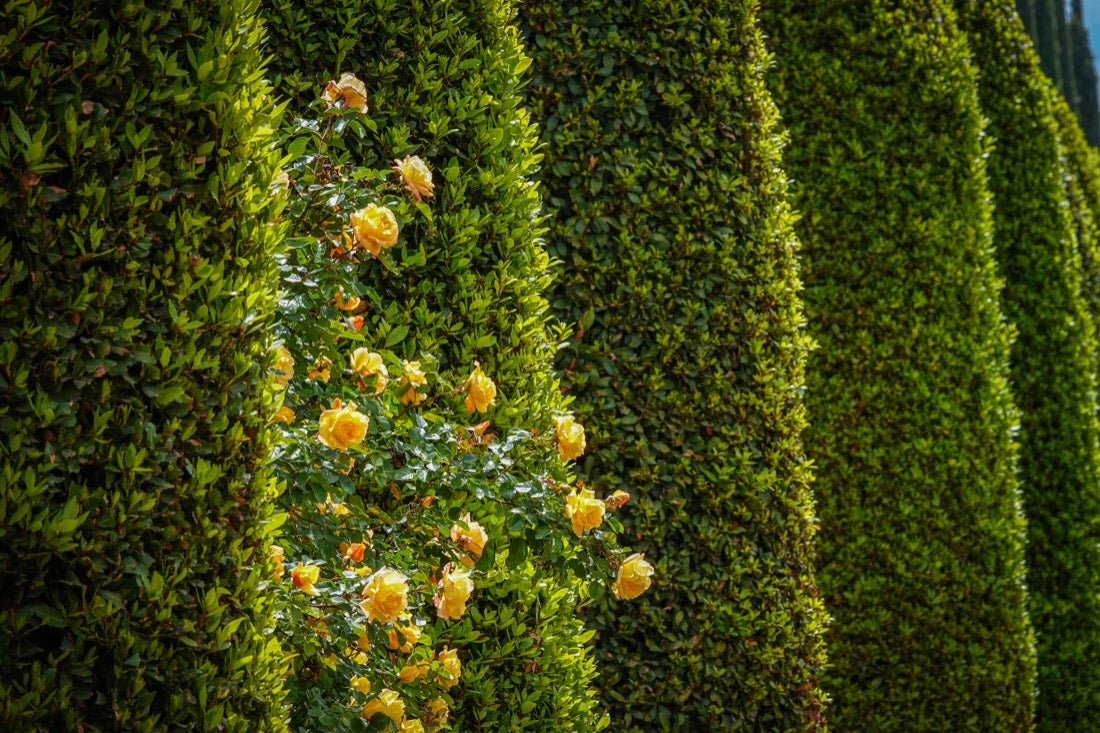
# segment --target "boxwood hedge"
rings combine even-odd
[[[812,574],[813,503],[800,435],[803,426],[802,377],[808,342],[803,332],[796,258],[775,109],[762,83],[768,58],[755,22],[754,3],[741,0],[704,2],[578,0],[566,3],[522,3],[518,12],[533,60],[528,96],[532,114],[543,122],[542,190],[551,215],[550,250],[564,264],[551,306],[574,330],[562,355],[563,380],[589,432],[589,452],[578,467],[585,481],[602,491],[627,490],[632,496],[623,540],[657,564],[655,587],[630,604],[599,602],[590,615],[598,629],[599,683],[616,731],[753,730],[784,731],[824,730],[823,697],[816,681],[824,660],[822,637],[825,620]]]
[[[268,187],[275,165],[270,149],[272,105],[262,78],[261,30],[253,1],[32,3],[18,0],[0,5],[0,589],[0,729],[8,731],[282,731],[281,655],[271,637],[272,609],[265,593],[266,539],[272,530],[273,487],[267,472],[267,335],[274,302],[272,256],[279,237],[268,222]]]
[[[1060,138],[1081,132],[1063,120],[1061,136],[1056,112],[1066,104],[1039,68],[1038,60],[1009,1],[990,3],[957,2],[981,74],[981,104],[994,145],[988,164],[995,205],[995,242],[1000,266],[1006,280],[1002,304],[1018,331],[1012,350],[1012,380],[1021,415],[1021,480],[1029,526],[1027,552],[1029,611],[1038,639],[1038,683],[1037,730],[1054,732],[1100,725],[1100,681],[1080,671],[1100,663],[1100,519],[1100,435],[1096,412],[1096,331],[1085,290],[1080,245],[1094,247],[1093,234],[1079,207],[1067,151]]]
[[[1008,387],[1010,330],[997,307],[1000,288],[991,237],[991,215],[975,75],[950,2],[805,2],[790,0],[765,3],[762,15],[776,58],[771,86],[793,141],[787,157],[804,249],[805,304],[810,332],[820,345],[806,370],[807,450],[816,468],[820,523],[818,581],[834,622],[829,639],[830,668],[823,683],[834,701],[830,721],[839,730],[896,731],[1027,731],[1032,723],[1034,658],[1024,587],[1024,531],[1012,434],[1019,418]]]

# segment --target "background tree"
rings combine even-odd
[[[751,730],[824,730],[817,676],[825,659],[821,638],[825,622],[812,574],[814,510],[800,434],[804,424],[801,394],[805,352],[796,258],[775,109],[762,81],[768,60],[755,19],[754,2],[741,1],[697,2],[522,2],[519,15],[533,59],[528,97],[533,116],[544,121],[542,188],[552,219],[548,241],[563,270],[551,302],[561,320],[576,325],[559,362],[577,412],[589,430],[589,451],[578,469],[593,488],[629,491],[633,510],[624,515],[626,544],[645,552],[658,565],[655,586],[626,613],[610,603],[597,603],[589,616],[598,628],[599,681],[616,731]]]
[[[816,468],[820,523],[818,581],[834,622],[828,639],[830,664],[823,684],[833,700],[829,721],[839,730],[1028,731],[1032,720],[1034,666],[1033,638],[1026,616],[1023,556],[1024,532],[1012,434],[1018,418],[1007,384],[1010,332],[997,305],[1001,284],[996,272],[975,73],[968,63],[969,51],[947,2],[788,2],[764,3],[762,17],[776,57],[770,84],[794,143],[786,156],[804,250],[805,303],[810,333],[820,346],[807,366],[805,443]]]
[[[11,731],[283,731],[281,651],[273,639],[266,545],[273,526],[273,486],[265,466],[268,452],[267,346],[274,301],[276,231],[267,222],[272,159],[269,90],[262,81],[261,30],[252,1],[158,4],[100,2],[7,3],[0,11],[0,342],[0,689],[0,729]]]

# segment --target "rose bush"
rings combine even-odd
[[[404,222],[431,218],[431,168],[417,156],[388,171],[355,166],[340,143],[343,136],[364,135],[373,123],[363,112],[367,89],[351,74],[325,88],[312,119],[298,119],[287,130],[287,183],[276,186],[273,195],[286,195],[293,235],[279,264],[283,282],[271,385],[281,404],[272,418],[283,434],[274,465],[285,486],[283,535],[272,549],[272,582],[280,600],[280,635],[294,669],[288,681],[294,731],[446,730],[455,686],[462,683],[465,648],[479,638],[474,616],[479,588],[506,587],[519,573],[545,579],[608,579],[622,554],[614,540],[622,526],[608,512],[623,505],[625,493],[602,502],[590,491],[571,486],[564,462],[584,452],[584,429],[569,415],[560,416],[556,429],[494,431],[492,421],[497,389],[491,375],[474,363],[467,378],[453,383],[437,372],[431,354],[403,360],[391,348],[406,335],[399,331],[363,333],[361,312],[379,304],[379,294],[362,285],[364,270],[380,267],[396,276],[415,277],[416,266],[393,255]],[[295,373],[294,364],[313,365],[303,378]]]

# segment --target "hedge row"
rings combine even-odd
[[[800,433],[805,421],[801,398],[806,340],[798,297],[797,251],[779,158],[783,141],[762,74],[768,61],[751,2],[735,0],[692,3],[580,1],[521,3],[520,20],[534,62],[527,98],[534,117],[543,121],[542,190],[551,218],[550,251],[563,265],[551,302],[558,316],[575,327],[560,360],[564,382],[589,432],[589,454],[578,463],[583,479],[603,493],[622,488],[633,496],[623,541],[656,562],[657,582],[627,613],[612,604],[596,604],[589,616],[598,629],[599,683],[616,731],[753,730],[786,731],[824,730],[823,695],[816,682],[824,660],[822,635],[826,621],[811,571],[814,511]]]
[[[0,727],[9,731],[282,731],[281,652],[271,637],[272,607],[264,586],[274,491],[267,472],[266,349],[274,301],[273,253],[280,237],[270,223],[268,185],[274,170],[268,89],[262,81],[262,34],[254,3],[244,0],[184,3],[16,2],[0,7],[0,521]]]
[[[1008,386],[1010,331],[997,306],[1001,284],[996,271],[976,78],[950,2],[786,2],[765,3],[762,15],[777,58],[770,83],[794,142],[786,157],[804,250],[805,304],[810,333],[820,345],[806,371],[807,451],[814,462],[820,521],[818,579],[834,624],[828,642],[830,666],[823,684],[834,701],[829,721],[839,730],[1028,731],[1033,711],[1034,643],[1025,608],[1024,530],[1012,435],[1018,419]]]

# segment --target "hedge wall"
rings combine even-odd
[[[1038,698],[1037,731],[1065,731],[1100,724],[1100,681],[1080,672],[1100,663],[1100,463],[1096,395],[1096,337],[1083,282],[1077,223],[1073,218],[1065,147],[1061,144],[1055,110],[1066,104],[1041,71],[1023,28],[1012,11],[1012,2],[956,2],[979,68],[982,109],[994,144],[988,169],[995,206],[995,240],[999,264],[1006,281],[1002,302],[1007,317],[1016,324],[1017,336],[1012,348],[1012,382],[1021,414],[1021,480],[1028,523],[1027,563],[1030,616],[1038,638]]]
[[[777,57],[771,86],[794,142],[786,156],[804,249],[805,304],[810,333],[820,344],[806,371],[807,451],[815,464],[820,523],[818,580],[834,622],[829,640],[830,667],[823,684],[834,700],[830,720],[838,730],[897,731],[1027,731],[1032,721],[1034,663],[1033,640],[1026,616],[1023,555],[1024,531],[1012,436],[1018,417],[1008,388],[1010,331],[996,306],[1001,285],[996,272],[975,74],[949,2],[766,2],[761,16]]]
[[[261,32],[254,3],[241,0],[184,3],[16,2],[0,7],[0,584],[0,727],[9,731],[282,731],[281,652],[271,638],[272,610],[264,592],[273,496],[265,465],[267,336],[273,304],[275,231],[267,225],[268,186],[275,164],[269,151],[271,106],[262,75]]]
[[[823,663],[823,613],[811,571],[814,510],[800,434],[805,422],[801,400],[804,357],[809,345],[802,328],[796,258],[774,107],[763,85],[762,70],[768,62],[750,2],[524,2],[519,13],[533,59],[528,98],[533,116],[544,121],[543,195],[553,216],[549,238],[552,254],[564,263],[551,303],[562,320],[576,325],[561,360],[566,385],[589,432],[589,452],[578,465],[584,479],[603,493],[622,488],[632,494],[623,540],[657,564],[655,587],[629,607],[607,602],[594,606],[600,685],[616,731],[753,730],[825,730],[817,678]]]
[[[368,345],[388,348],[411,360],[425,354],[437,359],[440,379],[461,384],[476,360],[498,386],[497,405],[490,416],[496,427],[519,426],[546,433],[554,429],[550,416],[566,407],[551,365],[559,334],[551,321],[544,293],[550,282],[549,259],[542,245],[538,193],[529,179],[538,160],[535,131],[520,102],[519,75],[528,65],[511,22],[511,3],[494,0],[434,0],[410,3],[401,0],[305,2],[267,1],[279,94],[292,97],[292,109],[305,109],[328,80],[352,72],[368,87],[367,141],[352,152],[368,167],[388,168],[392,160],[418,154],[432,169],[436,188],[415,222],[401,222],[401,236],[387,263],[362,280]],[[455,730],[505,730],[592,731],[602,725],[593,701],[591,639],[574,610],[588,589],[565,568],[555,577],[541,576],[521,561],[508,585],[479,588],[470,613],[475,638],[462,643],[463,682],[451,690]],[[443,399],[426,403],[445,412],[449,404]]]

